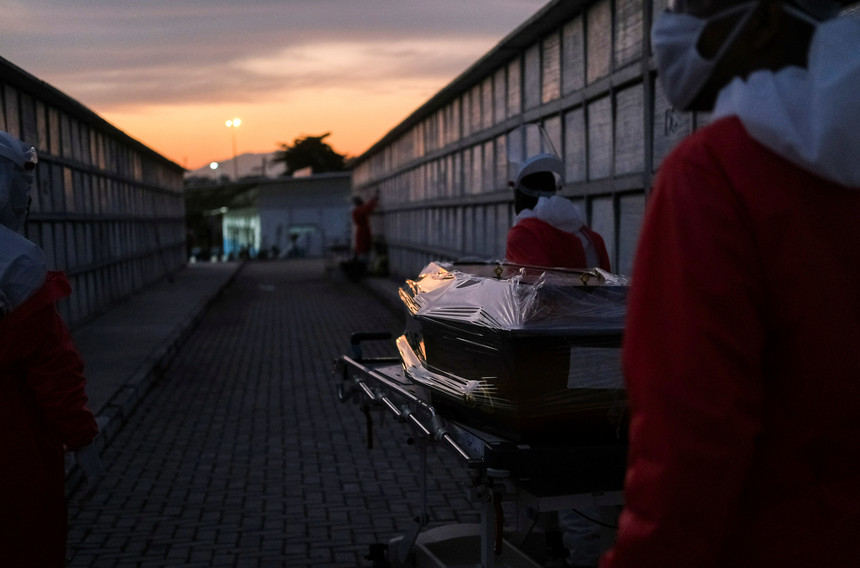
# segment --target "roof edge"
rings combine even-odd
[[[129,146],[151,158],[185,172],[185,168],[124,132],[75,99],[4,58],[0,56],[0,74],[3,78],[3,82],[9,85],[26,91],[42,101],[52,105],[66,112],[102,132],[109,135],[121,137]]]
[[[497,45],[404,119],[364,152],[352,160],[350,165],[353,169],[367,160],[446,104],[457,98],[461,94],[478,84],[491,72],[508,63],[524,49],[574,16],[582,12],[590,0],[552,0],[516,29],[501,40]]]

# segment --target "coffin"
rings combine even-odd
[[[564,442],[582,444],[603,444],[626,440],[626,399],[621,371],[620,356],[628,287],[628,279],[595,269],[591,271],[554,270],[507,264],[429,264],[415,280],[408,280],[399,292],[408,313],[405,333],[396,340],[403,366],[410,379],[429,387],[431,402],[441,415],[516,441]]]

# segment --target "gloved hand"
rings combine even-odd
[[[105,468],[101,461],[96,446],[92,443],[75,451],[74,455],[76,463],[80,468],[84,475],[87,483],[84,493],[81,498],[81,502],[87,502],[94,494],[105,473]]]

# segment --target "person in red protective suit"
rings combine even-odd
[[[515,156],[508,156],[516,170],[510,183],[514,190],[514,207],[517,214],[515,223],[507,235],[506,260],[513,263],[543,267],[586,269],[597,267],[609,272],[611,268],[608,253],[602,237],[588,227],[583,213],[579,207],[571,201],[558,195],[564,168],[560,159],[550,148],[551,143],[544,141],[547,151],[536,154],[519,163]],[[601,518],[599,507],[580,505],[577,510],[564,509],[558,512],[558,534],[554,527],[545,527],[549,557],[559,557],[566,553],[565,564],[573,568],[590,568],[596,565],[600,551],[600,526],[589,519]]]
[[[581,269],[597,267],[610,272],[610,263],[605,244],[601,236],[587,226],[581,209],[568,199],[557,195],[557,179],[552,171],[538,171],[526,175],[513,182],[515,199],[514,204],[517,215],[514,226],[507,233],[506,260],[515,263],[538,266]]]
[[[352,211],[352,219],[355,227],[354,240],[354,255],[356,259],[364,262],[368,261],[372,243],[372,237],[369,219],[371,214],[375,209],[378,203],[378,193],[372,198],[366,204],[360,196],[354,196],[353,201],[355,206]]]
[[[63,273],[46,271],[42,251],[18,233],[26,217],[36,152],[4,132],[0,132],[0,448],[0,563],[4,566],[62,567],[66,565],[66,518],[64,480],[65,471],[64,450],[74,451],[76,460],[91,484],[95,484],[103,469],[92,442],[97,434],[97,424],[87,405],[82,361],[55,306],[56,301],[69,295],[70,289]]]
[[[857,529],[860,525],[860,361],[856,354],[860,332],[860,242],[856,226],[860,215],[860,107],[855,103],[860,83],[860,21],[835,16],[839,7],[830,2],[781,1],[725,2],[669,1],[669,11],[658,18],[652,33],[658,68],[669,99],[679,110],[714,108],[713,122],[682,142],[661,165],[647,208],[634,266],[623,357],[631,416],[629,461],[617,542],[601,561],[601,568],[832,567],[860,566]]]

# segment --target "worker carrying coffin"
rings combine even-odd
[[[860,357],[856,354],[860,345],[860,110],[860,23],[855,16],[836,17],[838,4],[825,0],[767,0],[751,1],[671,0],[652,28],[652,42],[662,85],[669,101],[680,110],[714,110],[710,123],[683,141],[661,164],[647,208],[633,270],[623,361],[631,414],[629,469],[617,543],[602,561],[602,568],[835,567],[860,566]]]

